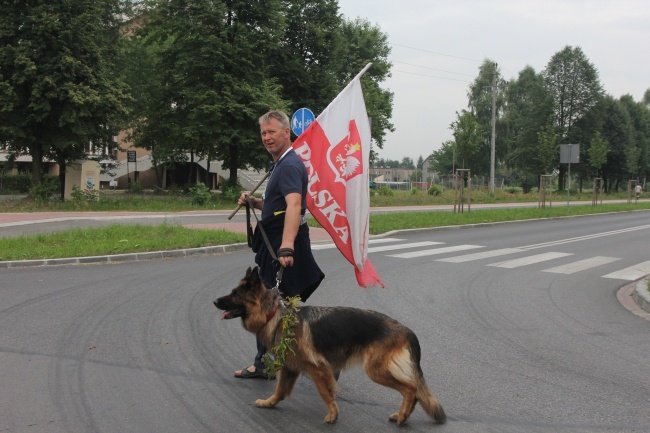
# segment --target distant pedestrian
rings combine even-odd
[[[642,191],[642,187],[641,184],[637,183],[636,188],[635,186],[636,197],[637,201],[640,197],[640,195]]]

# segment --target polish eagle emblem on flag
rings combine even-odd
[[[349,180],[363,173],[361,141],[355,120],[351,120],[349,124],[349,134],[335,146],[330,147],[327,153],[327,159],[329,165],[336,175],[335,181],[345,183]]]

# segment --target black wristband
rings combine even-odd
[[[280,248],[277,252],[277,256],[280,257],[293,257],[294,255],[294,250],[290,248]]]

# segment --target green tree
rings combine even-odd
[[[342,56],[341,28],[343,21],[338,12],[338,4],[336,0],[326,0],[304,1],[290,0],[283,2],[282,15],[285,21],[280,21],[283,34],[281,43],[267,48],[268,62],[272,65],[270,72],[282,86],[282,97],[290,102],[290,112],[306,106],[317,114],[324,110],[341,89],[338,75],[338,71]]]
[[[559,135],[556,129],[552,123],[548,122],[546,126],[539,131],[537,140],[538,145],[534,151],[536,165],[540,171],[539,174],[548,174],[552,172],[559,162]]]
[[[387,60],[391,50],[388,44],[388,35],[382,32],[378,26],[373,26],[367,20],[357,19],[353,21],[344,20],[341,25],[341,40],[342,45],[338,76],[341,89],[351,80],[371,61],[372,65],[361,79],[365,103],[368,115],[371,120],[371,137],[378,148],[382,149],[387,131],[394,132],[394,126],[390,121],[392,114],[393,93],[386,89],[381,88],[380,84],[389,77],[392,64]]]
[[[506,154],[506,149],[501,139],[501,131],[500,118],[503,112],[505,99],[503,90],[506,86],[496,62],[486,58],[479,68],[479,74],[469,88],[468,95],[468,109],[474,116],[483,133],[480,142],[475,143],[481,149],[476,151],[476,157],[471,163],[472,174],[480,175],[489,174],[491,161],[491,138],[492,116],[492,89],[496,90],[495,131],[495,155],[496,161],[502,160]]]
[[[610,96],[606,96],[601,103],[604,114],[600,133],[608,143],[609,150],[607,160],[602,169],[602,175],[605,185],[605,191],[617,191],[623,178],[627,178],[625,149],[632,139],[633,132],[632,127],[632,123],[628,112],[620,101]]]
[[[416,167],[420,169],[423,169],[424,161],[424,159],[422,155],[420,155],[417,160]]]
[[[454,146],[456,154],[457,168],[471,168],[473,175],[478,175],[486,173],[485,169],[475,168],[484,166],[481,163],[484,158],[483,151],[486,135],[488,135],[479,123],[475,115],[469,111],[463,110],[462,113],[456,113],[457,119],[449,126],[453,130],[454,142]]]
[[[131,116],[129,133],[126,137],[126,142],[134,142],[139,147],[149,149],[159,186],[163,187],[164,168],[170,167],[172,162],[176,160],[176,150],[168,146],[157,146],[158,143],[166,143],[170,136],[171,125],[162,123],[157,113],[163,111],[161,105],[165,104],[163,97],[165,90],[163,83],[163,69],[161,63],[161,52],[169,46],[174,39],[169,38],[162,44],[152,43],[142,36],[138,31],[122,39],[123,43],[123,48],[117,60],[124,80],[128,85],[133,99],[130,105]],[[184,160],[185,154],[179,154],[178,158]],[[142,17],[135,16],[134,21]]]
[[[162,155],[171,155],[182,160],[187,153],[193,159],[220,160],[229,171],[229,183],[236,183],[238,169],[250,166],[260,169],[266,166],[269,157],[260,144],[257,120],[260,115],[272,108],[286,109],[287,105],[280,95],[280,86],[270,76],[266,50],[279,44],[284,21],[279,2],[272,0],[252,4],[246,1],[174,0],[153,2],[150,19],[144,28],[147,42],[160,46],[160,64],[163,87],[143,127],[156,129],[148,135],[160,138],[165,136],[165,141],[159,141],[156,145]],[[194,177],[190,171],[189,183],[193,183]]]
[[[29,154],[32,158],[32,181],[36,185],[41,182],[44,158],[53,158],[60,164],[62,195],[67,161],[85,157],[84,148],[91,143],[96,147],[111,148],[113,136],[121,129],[127,98],[124,86],[115,70],[113,60],[117,54],[121,7],[124,3],[117,0],[71,1],[63,0],[30,0],[26,1],[0,0],[2,15],[0,22],[0,141],[9,142],[9,152],[14,155]]]
[[[632,131],[631,139],[626,149],[627,161],[627,166],[629,174],[633,178],[638,178],[647,175],[648,171],[650,152],[650,112],[643,102],[635,102],[632,96],[628,94],[621,97],[620,102],[627,111],[630,116]]]
[[[597,132],[591,141],[587,152],[589,157],[589,165],[594,171],[596,176],[601,176],[601,169],[607,163],[608,144],[607,142],[600,132]]]
[[[597,106],[603,96],[603,90],[599,80],[597,69],[590,62],[580,47],[567,46],[552,57],[543,73],[547,88],[554,101],[554,123],[560,135],[561,143],[577,143],[591,137],[590,133],[596,130],[595,123],[599,119],[595,116],[585,123],[586,116]],[[560,166],[560,190],[564,187],[564,175],[565,166]],[[581,145],[581,150],[586,147]]]
[[[447,140],[441,144],[441,147],[433,152],[429,164],[429,170],[434,172],[443,173],[452,173],[453,171],[455,160],[455,142],[452,140]]]
[[[515,169],[526,179],[529,173],[536,176],[548,173],[554,168],[545,165],[545,158],[541,158],[539,153],[541,132],[545,133],[544,137],[551,133],[547,128],[548,121],[551,117],[553,108],[553,102],[545,86],[544,80],[541,74],[536,73],[532,67],[528,66],[519,73],[517,80],[509,81],[505,94],[506,102],[504,115],[502,119],[503,145],[507,150],[507,154],[504,159],[507,165]]]
[[[407,169],[414,169],[416,168],[414,163],[413,162],[412,158],[408,157],[403,157],[402,161],[400,163],[400,168]]]

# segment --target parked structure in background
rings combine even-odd
[[[151,152],[145,149],[133,147],[131,142],[127,141],[128,132],[124,131],[114,138],[118,147],[109,154],[103,148],[95,147],[91,142],[86,146],[85,151],[87,158],[99,162],[101,169],[99,189],[129,189],[136,181],[139,188],[146,189],[167,189],[173,186],[180,187],[199,182],[205,182],[212,190],[221,188],[224,181],[229,175],[228,171],[221,168],[222,161],[210,161],[209,168],[207,160],[196,159],[191,163],[192,158],[190,154],[186,155],[187,161],[174,164],[155,167]],[[6,148],[0,146],[0,171],[5,167],[10,174],[27,173],[31,172],[32,158],[28,155],[18,156],[9,169],[9,155]],[[239,182],[244,189],[251,190],[265,174],[250,170],[239,170],[238,175]],[[47,175],[58,176],[59,172],[59,165],[53,161],[44,161],[44,171]],[[127,151],[135,151],[135,162],[127,162]],[[193,178],[189,179],[192,172]],[[261,192],[265,189],[263,185]]]

